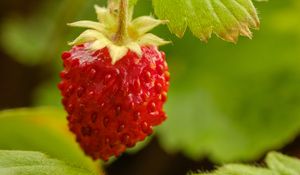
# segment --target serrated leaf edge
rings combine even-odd
[[[168,26],[171,32],[175,34],[178,37],[183,37],[185,32],[188,27],[193,34],[201,40],[201,41],[206,42],[211,38],[213,33],[220,38],[224,40],[229,42],[236,43],[240,35],[245,36],[252,40],[253,35],[250,29],[259,29],[260,21],[258,17],[257,12],[251,0],[246,0],[242,1],[247,5],[240,4],[242,3],[238,0],[232,0],[230,1],[241,8],[239,10],[243,11],[243,18],[236,16],[231,8],[222,0],[214,1],[213,0],[214,4],[218,3],[218,5],[213,5],[212,0],[205,0],[206,5],[209,6],[209,10],[204,17],[207,21],[211,19],[210,26],[204,26],[192,27],[192,23],[195,23],[195,21],[189,21],[189,19],[198,16],[199,19],[199,14],[193,13],[191,9],[187,13],[187,10],[182,12],[183,17],[181,26],[174,27],[176,21],[172,20],[167,17],[166,12],[160,12],[159,7],[163,2],[165,0],[152,0],[155,13],[159,18],[165,20],[169,20],[170,22]],[[225,18],[218,14],[214,6],[222,7],[220,11],[233,19],[232,24],[223,21]],[[192,4],[191,0],[181,2],[186,4],[191,8],[194,8]],[[170,7],[164,7],[165,11]],[[220,26],[217,28],[216,26]],[[215,23],[212,22],[215,21]]]

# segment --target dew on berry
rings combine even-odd
[[[132,101],[133,99],[133,94],[131,93],[130,92],[127,96],[129,101]]]
[[[95,92],[93,91],[89,91],[88,94],[90,96],[94,96],[95,94]]]
[[[112,77],[112,75],[111,74],[107,74],[105,77],[104,82],[104,84],[108,84]]]
[[[121,74],[120,73],[120,70],[116,68],[116,70],[115,70],[117,75]]]
[[[105,105],[105,103],[103,101],[100,106],[102,109]]]

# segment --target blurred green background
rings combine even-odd
[[[166,110],[169,118],[163,125],[157,128],[155,136],[115,161],[105,164],[106,174],[141,174],[148,175],[184,174],[190,170],[209,170],[216,164],[240,161],[259,161],[268,150],[279,150],[292,155],[300,157],[300,15],[300,0],[271,0],[267,2],[255,2],[261,21],[261,29],[255,32],[252,40],[241,37],[237,44],[227,43],[214,36],[207,44],[201,42],[188,31],[183,39],[178,39],[169,32],[166,26],[161,26],[153,32],[174,43],[160,48],[166,52],[172,78],[171,87]],[[66,127],[65,115],[60,104],[60,94],[56,87],[59,81],[58,71],[62,70],[60,56],[62,51],[70,49],[67,43],[83,30],[66,27],[66,23],[82,19],[96,20],[93,4],[105,5],[105,1],[89,0],[11,0],[0,2],[0,81],[0,109],[7,109],[21,107],[34,107],[29,109],[7,111],[0,113],[0,149],[18,149],[43,151],[55,157],[76,161],[81,160],[84,156],[77,146],[71,134],[66,129],[60,133],[60,126]],[[150,0],[140,0],[136,7],[136,16],[153,14]],[[86,158],[87,167],[93,163]]]

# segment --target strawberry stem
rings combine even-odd
[[[114,39],[117,44],[122,45],[125,43],[128,37],[127,27],[128,23],[128,0],[120,0],[119,7],[119,14],[118,18],[119,18],[118,30],[115,36],[115,39]]]
[[[110,11],[110,13],[114,13],[114,10],[116,10],[117,3],[116,0],[108,0],[108,8]]]

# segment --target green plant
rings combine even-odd
[[[297,50],[299,50],[299,21],[292,19],[298,19],[299,2],[289,0],[282,2],[270,2],[270,7],[265,7],[261,14],[264,20],[263,30],[257,33],[252,41],[242,39],[237,45],[231,45],[212,39],[208,44],[201,46],[201,42],[193,38],[192,34],[206,43],[213,33],[224,40],[236,43],[239,35],[253,38],[250,28],[258,29],[259,21],[253,3],[249,0],[209,0],[205,1],[195,0],[154,0],[152,1],[130,1],[131,5],[135,5],[137,14],[149,13],[151,2],[158,18],[162,20],[169,20],[167,24],[171,32],[184,39],[179,40],[166,32],[165,28],[160,28],[154,31],[160,36],[172,40],[174,44],[163,48],[168,53],[170,69],[173,74],[168,103],[166,108],[169,118],[164,125],[155,130],[161,145],[170,153],[181,152],[193,159],[197,160],[206,156],[215,163],[224,162],[255,160],[263,155],[267,150],[281,148],[292,140],[299,134],[300,126],[298,107],[300,103],[298,91],[299,87],[299,57]],[[96,1],[66,0],[62,2],[52,1],[47,4],[50,8],[29,18],[29,23],[20,18],[4,22],[1,28],[1,42],[7,53],[11,55],[20,62],[30,66],[40,65],[50,69],[52,77],[39,86],[35,93],[35,106],[54,106],[37,108],[17,109],[0,112],[0,149],[28,150],[41,151],[55,158],[74,164],[81,162],[85,168],[99,173],[99,162],[95,163],[84,155],[76,144],[73,137],[66,128],[65,114],[61,108],[60,97],[54,85],[58,83],[57,73],[61,68],[59,60],[59,53],[66,49],[65,42],[73,39],[77,33],[70,31],[64,24],[91,16],[92,6]],[[255,174],[256,171],[269,173],[269,169],[244,167]],[[240,166],[230,165],[220,170],[236,171]],[[148,143],[142,142],[133,152],[137,151]],[[39,30],[41,25],[45,25],[46,31]],[[284,23],[288,18],[291,23]],[[96,2],[102,6],[103,1]],[[12,132],[11,128],[18,128]],[[189,28],[190,32],[184,35]],[[54,46],[49,48],[49,43]]]
[[[264,175],[295,175],[300,173],[300,160],[296,158],[289,157],[276,152],[270,152],[265,159],[266,167],[256,165],[256,166],[245,165],[239,164],[229,164],[219,168],[215,171],[211,173],[191,173],[194,175],[233,175],[231,174],[238,175],[259,175],[257,174]]]

